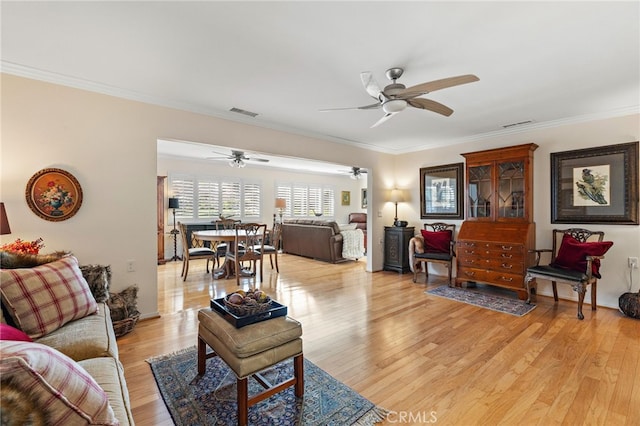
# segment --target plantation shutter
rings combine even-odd
[[[177,176],[171,176],[170,180],[173,197],[179,199],[180,208],[175,210],[176,218],[178,220],[194,219],[195,215],[194,209],[195,191],[195,181],[192,177],[175,175]]]
[[[222,192],[221,197],[222,202],[221,205],[221,210],[220,214],[225,217],[234,217],[239,218],[241,215],[241,187],[239,182],[221,182],[221,188]]]
[[[243,188],[244,190],[244,195],[243,199],[244,203],[243,212],[244,212],[243,216],[246,218],[260,218],[261,206],[261,196],[260,185],[255,183],[246,183]]]

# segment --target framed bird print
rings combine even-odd
[[[551,153],[551,223],[594,224],[623,224],[640,225],[638,211],[639,198],[638,177],[638,156],[639,142],[633,142],[579,150]]]

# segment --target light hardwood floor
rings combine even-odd
[[[576,319],[576,304],[539,296],[536,309],[524,317],[516,317],[423,294],[425,289],[445,284],[443,277],[431,276],[427,285],[423,274],[415,285],[411,275],[386,272],[366,273],[364,260],[334,265],[290,255],[281,255],[279,275],[266,264],[264,282],[260,287],[278,301],[288,306],[289,315],[303,323],[304,356],[376,404],[393,411],[385,424],[426,424],[435,420],[442,425],[637,425],[640,418],[640,321],[625,317],[616,310],[600,308],[594,313],[585,305],[585,321]],[[236,288],[235,280],[213,280],[201,261],[192,263],[187,281],[183,283],[180,277],[181,262],[174,262],[158,267],[160,318],[141,321],[131,333],[117,340],[128,383],[134,417],[138,425],[173,425],[159,392],[146,359],[197,344],[197,310],[208,306],[210,297],[220,297]],[[247,280],[242,287],[250,288],[252,281]]]

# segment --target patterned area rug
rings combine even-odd
[[[197,376],[197,352],[195,346],[181,351],[147,360],[150,364],[160,391],[176,425],[237,425],[236,378],[234,374],[219,357],[208,358],[205,375],[201,377]],[[249,408],[249,425],[372,425],[383,420],[388,412],[378,407],[306,359],[304,359],[304,396],[300,401],[295,397],[294,388],[290,387],[283,391]],[[272,384],[293,375],[293,360],[287,360],[262,373]],[[256,394],[263,389],[252,377],[249,381],[249,396]]]
[[[517,316],[524,316],[536,307],[534,304],[527,304],[523,301],[516,298],[513,299],[457,287],[451,287],[445,285],[424,292],[427,294],[437,296],[457,301],[492,310]]]

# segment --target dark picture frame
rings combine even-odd
[[[420,168],[420,197],[421,219],[464,219],[463,203],[464,163],[454,163],[445,165]]]
[[[639,202],[638,173],[638,163],[639,141],[632,142],[585,149],[560,152],[550,154],[551,166],[551,223],[586,224],[622,224],[639,225],[638,206]]]
[[[70,173],[64,170],[56,168],[47,168],[39,171],[30,178],[27,184],[25,192],[26,201],[31,210],[38,216],[49,221],[64,221],[74,216],[81,207],[83,199],[83,194],[82,189],[77,179]]]
[[[366,209],[368,207],[367,190],[366,188],[362,188],[361,191],[361,207],[362,209]]]

